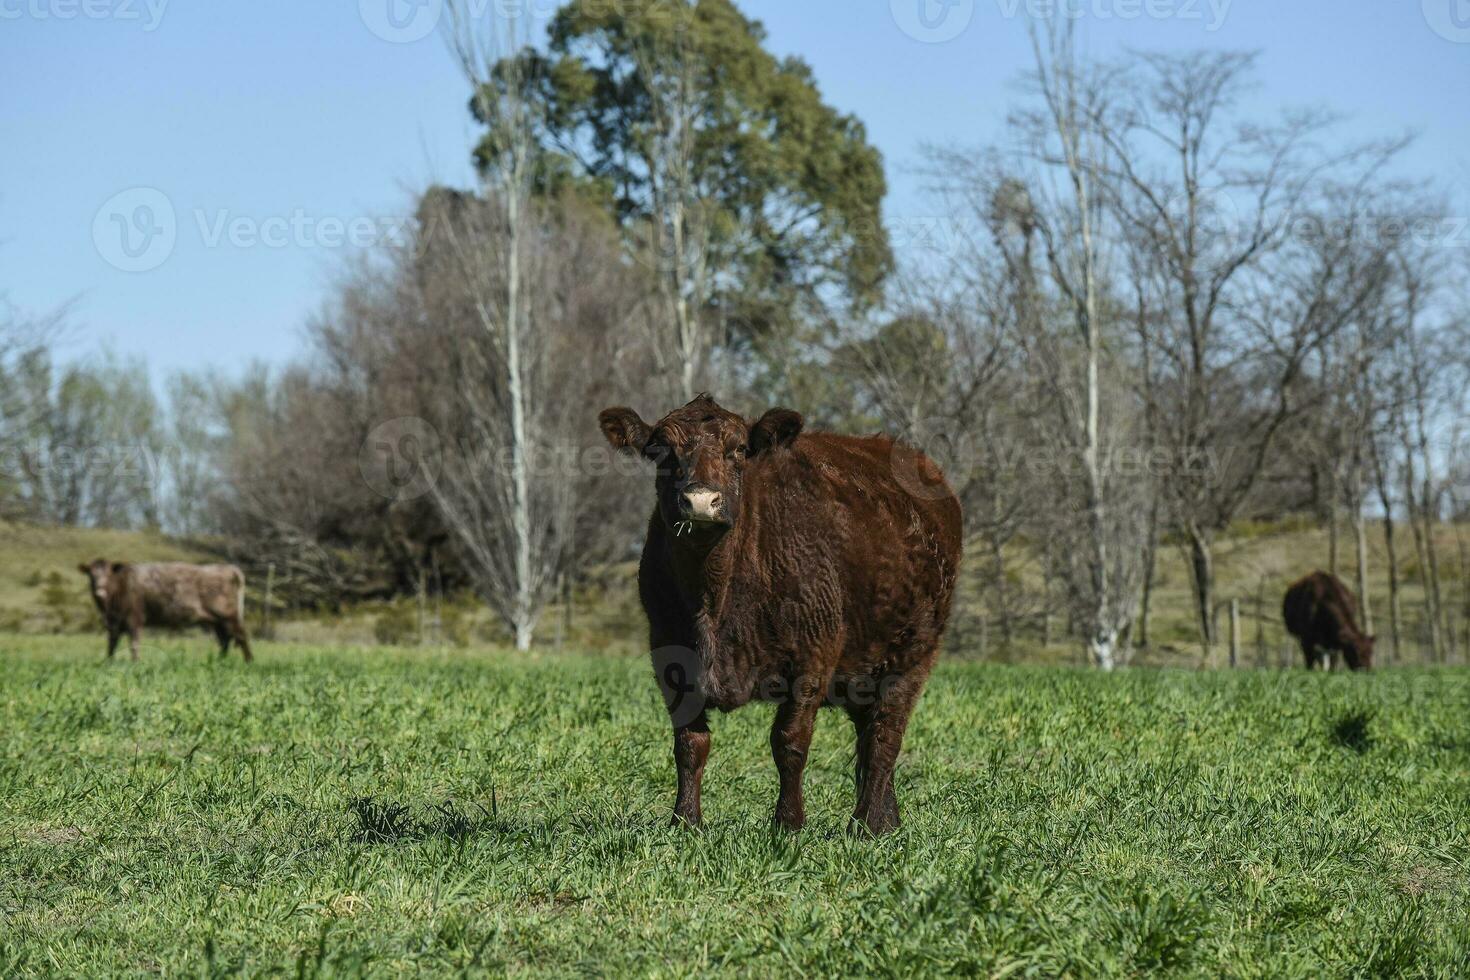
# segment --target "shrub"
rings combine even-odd
[[[419,634],[418,619],[414,607],[410,604],[399,603],[387,607],[377,618],[374,625],[374,634],[378,643],[386,645],[404,645],[417,642]]]
[[[55,630],[64,631],[72,628],[83,619],[75,588],[70,587],[59,571],[54,570],[45,577],[40,599],[42,605],[50,616]]]
[[[470,641],[470,618],[464,605],[458,602],[444,604],[440,612],[440,630],[441,642],[456,647],[466,647]]]

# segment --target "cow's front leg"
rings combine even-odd
[[[806,685],[798,684],[791,697],[779,704],[771,733],[771,749],[780,779],[780,789],[773,819],[774,824],[788,830],[800,830],[805,819],[802,785],[803,775],[818,710],[823,700],[823,691],[807,689]]]
[[[121,636],[121,630],[113,627],[109,626],[108,631],[107,658],[114,657],[117,646]]]
[[[677,771],[678,787],[672,825],[699,826],[702,820],[701,803],[702,779],[711,744],[711,737],[705,713],[701,711],[695,719],[687,724],[674,727],[674,755]]]

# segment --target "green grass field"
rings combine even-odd
[[[1470,975],[1470,671],[1392,670],[1365,677],[1284,672],[1095,672],[945,663],[934,677],[912,725],[898,776],[905,828],[883,841],[850,839],[852,733],[840,713],[822,713],[808,773],[808,827],[796,836],[767,828],[776,788],[761,705],[716,719],[702,834],[667,827],[674,778],[662,705],[642,659],[261,646],[255,667],[214,659],[204,638],[152,636],[140,664],[103,662],[101,637],[0,638],[0,975],[545,973],[556,974],[830,974],[1135,975],[1156,970],[1209,976]]]

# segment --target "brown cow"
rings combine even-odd
[[[1315,571],[1292,584],[1286,592],[1283,603],[1283,618],[1288,631],[1300,641],[1308,670],[1332,665],[1323,655],[1328,651],[1340,651],[1351,670],[1371,670],[1375,637],[1364,635],[1356,624],[1357,600],[1339,579],[1327,572]]]
[[[93,598],[103,616],[108,634],[107,657],[113,657],[121,633],[128,632],[132,659],[138,660],[138,644],[143,625],[177,627],[198,625],[213,629],[220,645],[220,657],[227,654],[231,638],[237,642],[247,663],[253,659],[243,620],[244,575],[235,565],[198,565],[182,563],[137,564],[113,563],[100,559],[78,567],[89,579]]]
[[[860,438],[802,431],[803,420],[794,410],[772,409],[753,424],[703,395],[650,426],[629,408],[607,408],[598,421],[612,446],[650,458],[657,465],[656,498],[639,569],[640,597],[649,622],[654,665],[671,714],[678,781],[674,823],[701,822],[700,786],[711,742],[705,708],[730,711],[756,699],[777,703],[770,744],[781,783],[773,821],[792,830],[803,825],[802,775],[819,706],[842,706],[857,728],[856,805],[850,827],[881,835],[899,827],[893,772],[908,720],[939,652],[961,555],[961,511],[935,463],[885,437]]]

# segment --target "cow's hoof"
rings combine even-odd
[[[778,813],[772,817],[771,826],[774,831],[785,833],[795,833],[801,831],[804,826],[805,820],[805,814],[793,815],[785,815]]]
[[[862,838],[876,838],[888,835],[898,830],[900,826],[900,822],[896,816],[883,815],[865,818],[855,815],[849,821],[847,831],[850,836]]]

